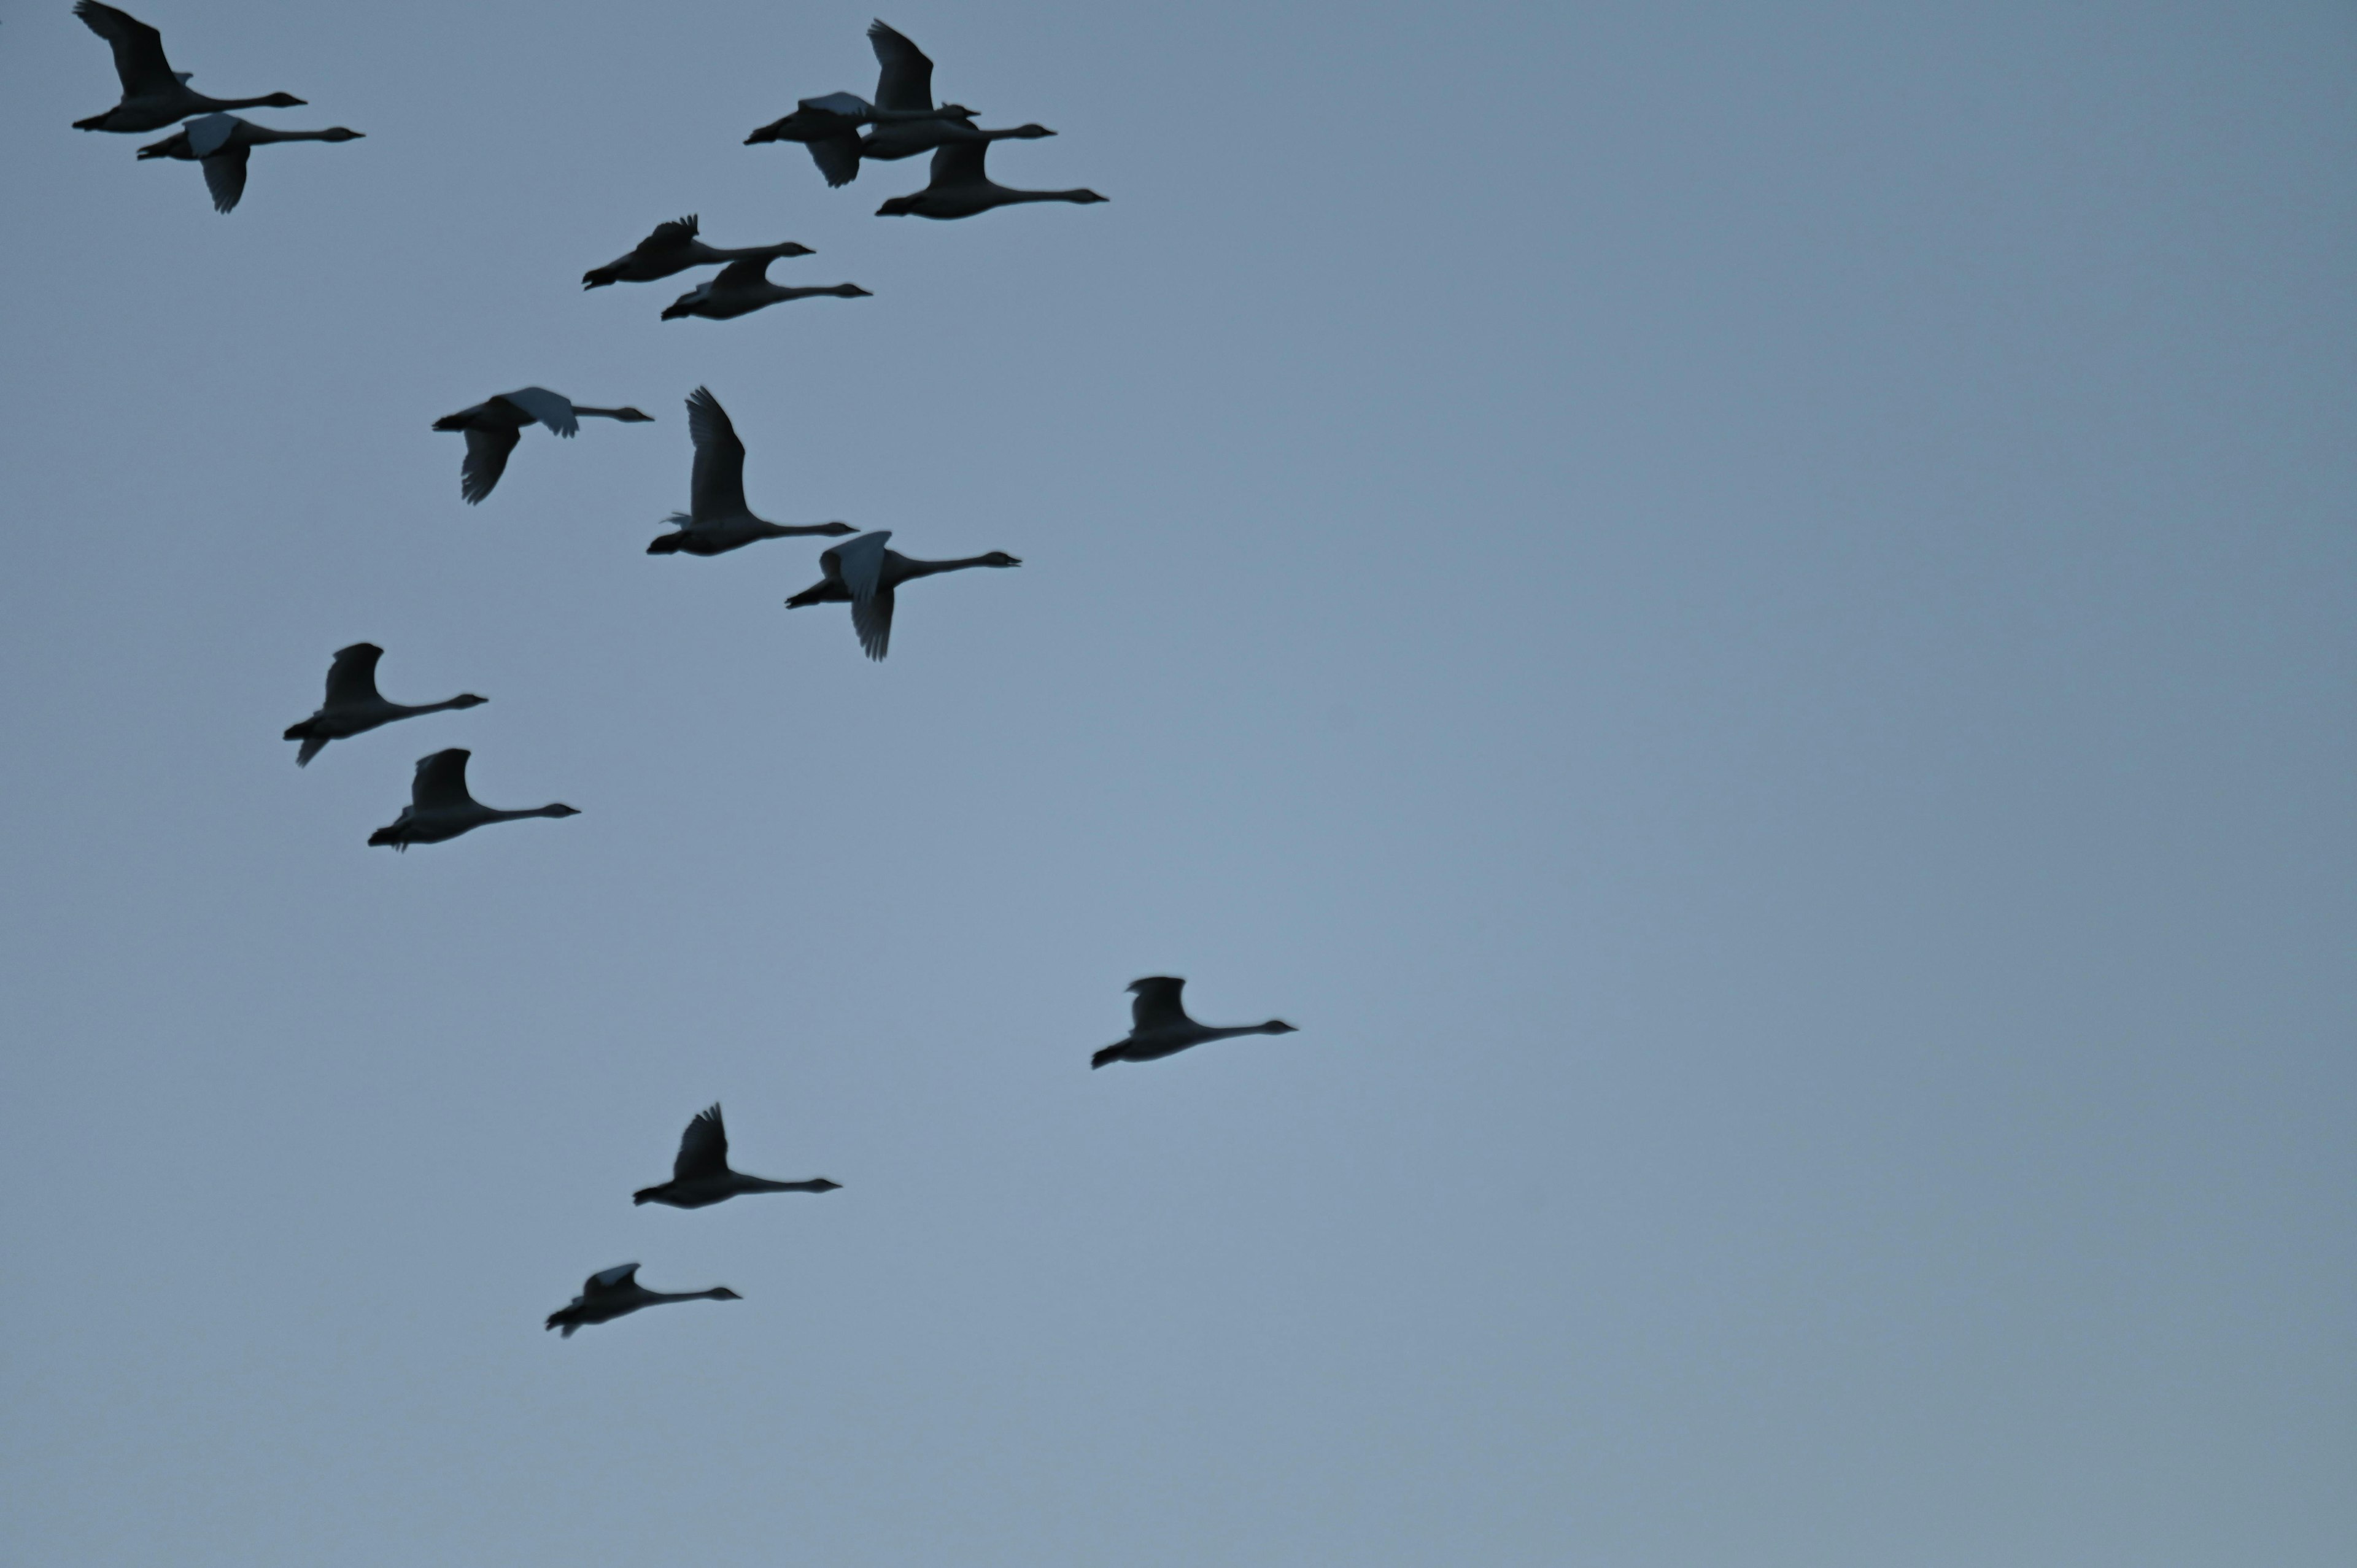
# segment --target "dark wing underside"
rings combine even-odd
[[[878,19],[868,28],[868,36],[880,68],[876,106],[880,109],[898,111],[931,109],[933,105],[931,80],[933,62],[906,37]]]
[[[726,1172],[726,1137],[720,1106],[716,1103],[696,1116],[685,1128],[674,1164],[674,1180],[682,1183],[718,1177]]]
[[[866,598],[854,597],[852,604],[852,621],[863,650],[872,660],[882,660],[888,653],[895,605],[894,590],[889,586],[882,586]]]
[[[1151,977],[1134,983],[1133,1023],[1135,1032],[1140,1032],[1189,1022],[1181,999],[1184,980],[1173,977]]]
[[[179,81],[166,56],[157,29],[97,0],[78,0],[73,13],[95,33],[109,42],[125,97],[152,96],[169,91]]]
[[[930,186],[934,188],[988,183],[985,158],[988,143],[977,139],[955,141],[944,144],[934,152],[930,167]]]
[[[368,706],[381,700],[373,674],[383,650],[374,645],[361,642],[337,651],[327,678],[326,706]]]
[[[224,214],[232,211],[241,200],[246,183],[251,148],[241,143],[232,143],[201,158],[200,164],[216,211]]]
[[[470,752],[464,748],[449,748],[419,760],[413,783],[413,808],[421,812],[447,810],[473,804],[467,784],[467,768]]]
[[[691,486],[691,511],[699,519],[741,518],[748,510],[743,487],[744,447],[728,415],[706,388],[699,387],[687,399],[690,432],[694,449]],[[721,280],[740,268],[748,268],[758,276],[762,263],[739,262],[723,269]]]
[[[838,188],[856,179],[860,163],[860,142],[856,133],[847,129],[840,134],[809,141],[806,145],[814,163],[830,187]]]
[[[468,451],[462,466],[462,494],[468,504],[479,503],[491,492],[505,471],[509,457],[520,440],[521,429],[505,427],[487,429],[471,426],[465,431]]]

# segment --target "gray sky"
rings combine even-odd
[[[863,7],[135,3],[202,91],[305,96],[267,124],[365,131],[352,145],[263,149],[237,213],[211,213],[198,170],[68,126],[115,99],[105,47],[52,0],[0,6],[1,290],[5,878],[5,1523],[16,1559],[85,1565],[758,1564],[2307,1565],[2352,1559],[2352,774],[2357,16],[2340,5],[1084,6],[1028,2],[888,11],[985,120],[1061,131],[994,154],[1000,179],[1112,197],[942,224],[869,216],[922,161],[826,191],[799,148],[739,145],[800,95],[873,85]],[[814,541],[700,560],[641,553],[688,486],[683,395],[702,382],[735,414],[764,515],[886,528],[914,555],[1013,551],[1026,565],[910,587],[886,665],[860,658],[844,611],[780,607],[816,577]],[[720,245],[803,241],[780,279],[872,288],[724,323],[657,319],[691,278],[582,294],[578,275],[685,211]],[[525,437],[497,494],[466,509],[440,413],[533,382],[661,421]],[[489,802],[584,809],[398,856],[365,848],[425,752],[457,744]],[[689,1213],[631,1207],[697,1108],[720,1099],[744,1169],[846,1187]],[[369,639],[393,698],[493,700],[291,758],[333,649]],[[1092,1075],[1137,974],[1182,973],[1203,1018],[1302,1027]],[[741,1291],[558,1338],[539,1326],[592,1270],[630,1259],[657,1288]]]

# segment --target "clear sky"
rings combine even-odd
[[[827,191],[798,147],[740,145],[801,95],[873,87],[864,6],[132,2],[203,91],[308,99],[255,120],[367,139],[260,150],[242,209],[214,215],[197,169],[69,125],[115,101],[107,51],[58,0],[0,5],[0,287],[5,1058],[0,1067],[6,1555],[79,1567],[711,1564],[2337,1568],[2357,1559],[2352,697],[2357,669],[2357,14],[2342,4],[2233,4],[927,5],[889,12],[985,121],[1058,129],[992,155],[1001,180],[1111,197],[943,223],[871,216],[921,160]],[[861,659],[842,608],[783,609],[817,575],[813,540],[703,560],[642,553],[688,489],[684,394],[707,383],[735,415],[763,515],[888,528],[910,554],[1024,557],[907,589],[888,662]],[[721,323],[657,319],[691,278],[582,293],[578,275],[688,211],[716,244],[809,243],[779,279],[871,288]],[[497,494],[469,510],[438,416],[528,383],[659,417],[524,439]],[[367,848],[425,753],[452,745],[490,804],[583,809],[400,855]],[[630,1204],[716,1098],[745,1170],[845,1187],[685,1213]],[[370,639],[395,700],[492,699],[292,758],[333,649]],[[1200,1017],[1301,1028],[1091,1073],[1143,974],[1184,974]],[[635,1259],[653,1287],[742,1292],[557,1337],[540,1326],[593,1270]]]

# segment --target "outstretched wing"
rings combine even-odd
[[[462,465],[462,494],[467,503],[475,504],[488,497],[502,476],[511,454],[520,441],[520,429],[504,426],[490,428],[469,426],[465,431],[468,451]]]
[[[208,157],[221,150],[230,141],[236,130],[243,122],[234,115],[216,113],[189,121],[184,127],[191,152],[199,158]]]
[[[882,587],[882,573],[891,530],[877,530],[859,535],[823,553],[833,561],[833,573],[840,578],[855,603],[876,596]]]
[[[415,811],[424,812],[450,810],[474,804],[467,785],[467,768],[470,752],[465,748],[448,748],[418,760],[413,782],[413,805]]]
[[[376,667],[384,650],[375,645],[364,642],[345,647],[335,653],[326,685],[326,705],[329,707],[367,706],[381,701],[374,677]]]
[[[695,448],[691,488],[691,514],[701,521],[741,517],[748,511],[743,488],[744,447],[728,415],[707,388],[700,387],[686,399],[691,436]],[[729,272],[750,263],[737,263],[724,270],[723,277]]]
[[[861,158],[860,142],[856,133],[847,127],[838,134],[811,140],[805,144],[814,163],[830,187],[838,188],[853,181],[858,174]]]
[[[873,660],[881,660],[887,656],[895,605],[895,592],[887,585],[866,599],[855,597],[852,607],[852,621],[864,652]]]
[[[866,31],[880,68],[876,103],[878,108],[896,111],[924,110],[933,107],[931,80],[933,62],[907,38],[880,20],[875,20]]]
[[[727,1144],[720,1105],[716,1102],[699,1114],[686,1126],[674,1164],[674,1181],[684,1182],[717,1177],[726,1174]]]
[[[965,185],[988,183],[985,163],[988,142],[978,139],[952,141],[942,145],[934,152],[930,167],[930,188],[937,188]]]
[[[697,237],[699,231],[699,217],[692,214],[659,224],[635,249],[642,252],[671,251],[685,247]]]
[[[848,92],[837,92],[818,97],[800,100],[797,106],[800,110],[840,115],[856,121],[865,121],[872,113],[872,106],[866,101]]]
[[[1184,979],[1166,976],[1143,978],[1133,983],[1130,988],[1135,993],[1133,1007],[1134,1031],[1141,1032],[1189,1022],[1181,1000]]]
[[[93,32],[109,42],[125,97],[162,94],[178,85],[179,79],[170,67],[156,29],[115,8],[94,0],[78,0],[73,11]]]
[[[632,1262],[606,1269],[591,1275],[585,1283],[582,1292],[583,1297],[593,1297],[628,1287],[634,1283],[634,1275],[640,1264]]]
[[[200,165],[215,209],[220,213],[228,214],[239,204],[246,183],[251,148],[242,144],[232,144],[201,158]]]
[[[529,387],[499,395],[560,436],[569,438],[576,435],[578,426],[574,406],[566,397],[544,388]]]

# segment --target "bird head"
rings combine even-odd
[[[1077,204],[1103,203],[1110,199],[1089,189],[1082,189],[1073,193],[1070,199]]]
[[[1016,128],[1008,134],[1011,137],[1024,139],[1037,139],[1054,136],[1057,133],[1035,123]]]
[[[776,249],[776,254],[781,257],[793,257],[805,256],[817,253],[813,248],[795,242],[789,242],[780,244]]]
[[[1262,1026],[1262,1032],[1272,1035],[1298,1032],[1297,1027],[1281,1020],[1273,1019]]]
[[[479,695],[471,693],[463,693],[452,699],[449,705],[454,709],[464,709],[484,704],[489,699]]]
[[[553,818],[565,818],[582,813],[579,810],[562,803],[553,803],[543,809],[542,814]]]
[[[832,292],[841,297],[872,297],[871,292],[855,285],[846,283],[836,286]]]
[[[270,95],[260,101],[259,106],[276,108],[284,108],[306,106],[307,101],[284,92],[278,92]]]
[[[813,1178],[812,1185],[813,1189],[822,1191],[839,1189],[842,1185],[826,1178]]]
[[[1022,564],[1019,558],[1015,557],[1002,551],[995,551],[985,554],[980,558],[983,564],[997,567],[1010,567],[1018,566]]]
[[[709,1294],[711,1299],[719,1300],[742,1300],[741,1295],[727,1287],[715,1287]]]
[[[619,422],[631,423],[648,423],[654,422],[654,417],[632,407],[622,407],[611,416]]]
[[[363,134],[342,127],[332,127],[320,134],[319,140],[330,142],[346,142],[356,139],[362,139]]]
[[[819,528],[817,532],[829,536],[837,536],[852,534],[860,532],[856,526],[839,521],[827,523]]]

